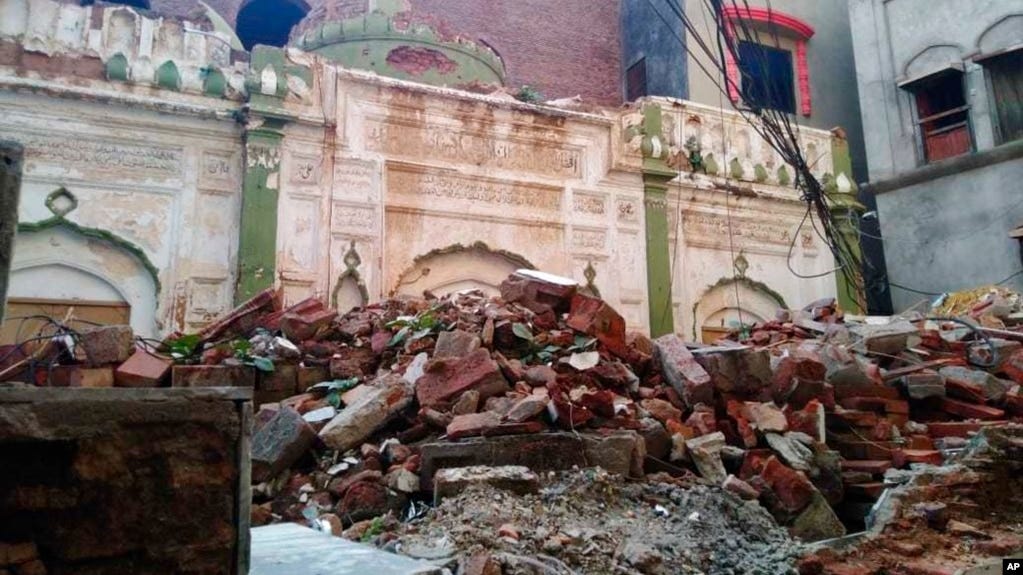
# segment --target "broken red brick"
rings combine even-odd
[[[509,386],[498,364],[490,356],[488,350],[480,348],[462,358],[451,358],[432,360],[426,365],[425,372],[416,382],[416,395],[421,406],[428,407],[450,400],[470,389],[479,391],[481,401],[508,390]]]
[[[573,329],[584,334],[594,337],[610,351],[618,357],[627,357],[628,351],[625,341],[625,320],[618,312],[603,300],[577,293],[572,297],[570,311],[565,323]]]
[[[50,385],[54,387],[76,387],[89,388],[112,387],[114,383],[114,369],[110,366],[91,368],[78,365],[58,365],[49,370]]]
[[[256,374],[254,368],[248,366],[216,365],[177,365],[172,368],[171,387],[255,387]]]
[[[668,420],[680,420],[682,415],[682,411],[674,407],[670,402],[659,399],[644,399],[639,402],[641,407],[651,414],[655,419],[665,424]]]
[[[171,358],[151,353],[143,349],[137,349],[135,353],[117,368],[115,372],[115,385],[119,387],[159,387],[169,374],[173,363]]]
[[[484,412],[455,416],[452,421],[447,427],[446,432],[448,438],[453,440],[467,437],[480,436],[489,436],[537,433],[543,431],[546,427],[544,423],[539,421],[529,421],[518,423],[502,423],[500,416],[493,412],[488,411]]]
[[[791,513],[797,513],[805,508],[811,501],[816,490],[804,474],[786,466],[776,456],[772,456],[767,459],[761,472],[760,476],[769,487],[785,510]]]
[[[1005,414],[1004,410],[987,406],[974,404],[948,398],[943,398],[941,405],[943,410],[948,413],[969,419],[990,420],[995,420],[1002,419]]]
[[[892,468],[892,462],[889,460],[843,460],[841,463],[841,469],[844,471],[857,471],[879,475]]]
[[[562,313],[568,310],[571,301],[577,290],[577,283],[569,279],[531,270],[518,270],[503,281],[500,287],[501,297],[507,302],[516,302],[538,314],[550,311],[557,313]]]
[[[798,409],[803,407],[810,400],[819,397],[822,392],[826,373],[826,368],[823,363],[811,357],[799,356],[785,356],[778,364],[773,376],[772,385],[775,400],[781,403],[787,403]]]

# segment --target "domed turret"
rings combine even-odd
[[[316,53],[346,67],[373,71],[381,75],[435,85],[461,86],[475,84],[503,85],[505,78],[504,63],[491,48],[455,35],[444,34],[424,20],[415,18],[405,0],[377,0],[372,8],[367,7],[361,11],[348,0],[325,0],[323,4],[314,7],[292,31],[290,44],[305,51]]]

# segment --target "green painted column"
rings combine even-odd
[[[853,182],[851,158],[847,141],[842,135],[836,134],[832,139],[832,153],[834,169],[836,176],[825,179],[825,192],[829,200],[831,211],[844,238],[853,249],[859,260],[862,253],[860,247],[858,223],[866,208],[856,199],[856,188]],[[866,303],[862,269],[855,270],[841,270],[836,273],[836,282],[838,301],[842,309],[848,312],[860,314],[866,312]]]
[[[240,303],[274,284],[275,276],[280,165],[280,147],[284,133],[273,127],[265,125],[248,131],[245,137],[245,170],[243,180],[242,204],[239,236],[237,288],[235,292],[235,303]]]
[[[669,182],[678,175],[665,163],[668,151],[662,136],[662,126],[661,107],[649,103],[643,109],[642,142],[645,222],[646,226],[646,249],[649,325],[651,336],[655,337],[674,332],[671,286],[671,269],[668,228],[668,204],[666,196]]]

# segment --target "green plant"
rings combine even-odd
[[[356,377],[345,379],[337,379],[316,384],[310,387],[310,390],[326,391],[326,398],[329,404],[337,409],[342,408],[341,394],[355,387],[359,384],[359,379]]]
[[[264,372],[273,372],[275,368],[273,361],[268,357],[254,356],[251,353],[252,345],[250,341],[246,339],[240,338],[231,341],[229,345],[234,356],[246,365],[254,367]]]
[[[523,85],[514,96],[517,100],[527,103],[541,103],[544,99],[543,95],[536,89],[528,85]]]
[[[196,334],[188,334],[175,338],[170,338],[164,342],[164,346],[176,363],[194,363],[198,361],[201,344],[201,338]]]
[[[378,516],[372,520],[370,525],[361,537],[361,543],[367,543],[384,531],[384,522],[382,516]]]
[[[572,346],[567,349],[557,345],[549,344],[545,345],[535,337],[528,325],[521,323],[514,323],[512,327],[513,333],[526,343],[527,349],[520,359],[524,363],[546,363],[552,360],[558,352],[571,352],[584,351],[595,345],[597,339],[588,339],[583,336],[576,336]]]
[[[389,329],[400,328],[388,342],[388,348],[407,342],[412,342],[427,336],[436,331],[442,331],[444,327],[443,323],[436,318],[437,307],[432,307],[414,316],[402,316],[384,325]]]

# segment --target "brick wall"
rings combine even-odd
[[[501,55],[506,65],[508,85],[515,89],[527,83],[537,89],[547,98],[571,97],[580,94],[587,102],[615,105],[622,102],[618,0],[462,0],[411,0],[413,10],[419,14],[429,14],[445,24],[448,32],[483,40]]]
[[[129,573],[136,575],[230,575],[247,572],[249,502],[248,445],[251,412],[250,391],[221,388],[191,389],[92,389],[0,388],[0,572],[21,574],[82,575]]]

